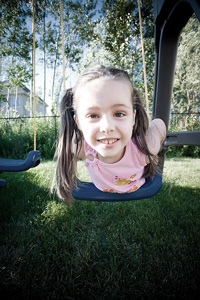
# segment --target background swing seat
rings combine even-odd
[[[127,201],[144,199],[153,197],[154,196],[159,192],[162,186],[162,178],[159,174],[155,174],[155,176],[152,180],[149,176],[146,180],[145,184],[136,191],[135,192],[127,193],[110,193],[101,191],[95,187],[95,185],[91,182],[83,182],[79,180],[78,181],[78,190],[74,188],[72,191],[72,195],[74,199],[80,200],[97,201],[106,202],[110,202]]]
[[[30,151],[27,156],[25,160],[24,160],[4,159],[0,158],[0,173],[7,172],[18,172],[25,171],[31,168],[35,167],[39,165],[41,161],[41,153],[37,150],[35,151]],[[6,183],[6,181],[2,179],[0,179],[0,186],[4,186]]]

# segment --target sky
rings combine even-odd
[[[43,53],[38,48],[36,51],[36,92],[41,90],[43,94],[39,94],[42,99],[44,98],[43,93],[44,74],[43,67],[43,63],[39,60],[43,57]],[[48,111],[50,114],[51,104],[51,92],[53,77],[53,69],[47,68],[46,73],[46,97],[45,101],[49,106]],[[65,72],[66,82],[65,80],[65,85],[66,89],[74,86],[78,78],[76,72],[73,72],[73,71],[66,68]],[[102,4],[102,0],[98,0],[96,17],[99,15],[98,10],[100,10]],[[62,65],[58,67],[56,68],[58,68],[61,75],[62,77],[63,71],[63,67]],[[30,20],[29,27],[32,32],[32,20]],[[66,62],[65,60],[65,64],[66,66]]]
[[[36,85],[36,93],[39,93],[41,98],[43,99],[44,98],[43,94],[44,82],[44,77],[43,64],[44,63],[40,62],[40,58],[42,58],[42,52],[39,50],[37,50],[36,55],[36,79],[35,77]],[[53,69],[51,68],[47,68],[46,71],[46,98],[45,100],[48,105],[47,113],[50,114],[51,106],[51,92],[53,77]],[[75,85],[77,78],[75,73],[71,71],[70,70],[70,75],[68,76],[67,71],[69,70],[66,70],[65,73],[66,77],[68,77],[70,77],[66,80],[65,85],[66,89]],[[63,72],[63,68],[62,65],[58,67],[57,67],[62,77]],[[40,91],[42,91],[42,94],[40,94]],[[63,90],[63,86],[62,84],[62,88]]]
[[[43,100],[44,98],[44,74],[42,58],[43,58],[43,52],[38,48],[36,48],[36,55],[35,59],[36,63],[35,67],[35,71],[36,77],[35,75],[36,94],[38,94]],[[45,102],[46,102],[48,106],[47,110],[47,114],[51,115],[51,93],[53,78],[53,66],[50,67],[52,68],[46,68],[46,95]],[[77,80],[77,76],[76,73],[71,70],[67,69],[66,71],[65,69],[65,76],[67,80],[65,82],[65,87],[66,89],[70,87],[74,86]],[[60,77],[62,77],[63,73],[63,66],[61,65],[62,66],[57,66],[57,70],[59,74],[60,72]],[[32,32],[32,19],[27,20],[27,25],[30,31]],[[37,40],[37,33],[35,39]],[[29,86],[27,85],[28,88],[30,88],[30,83]],[[62,90],[63,88],[63,83],[62,85]],[[65,63],[66,65],[66,61],[65,59]]]

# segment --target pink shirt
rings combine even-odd
[[[145,183],[145,179],[141,177],[144,171],[144,166],[146,165],[146,161],[145,154],[141,153],[137,147],[133,139],[131,139],[126,147],[125,153],[121,160],[115,163],[111,164],[105,163],[101,161],[97,158],[97,152],[92,148],[84,141],[84,148],[86,159],[84,162],[92,181],[96,187],[100,190],[107,192],[116,193],[121,193],[132,192],[138,189]],[[91,159],[91,154],[93,156],[93,160]],[[90,159],[87,158],[90,154]]]

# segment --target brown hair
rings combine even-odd
[[[70,205],[71,201],[71,196],[72,188],[76,186],[75,177],[78,155],[82,146],[83,137],[74,120],[75,108],[75,103],[77,99],[77,95],[80,87],[90,81],[100,78],[107,78],[115,80],[126,80],[130,82],[132,89],[133,109],[136,110],[135,123],[133,130],[132,136],[135,140],[137,146],[141,152],[148,156],[149,163],[145,168],[143,175],[144,178],[155,175],[157,159],[156,161],[156,156],[152,155],[148,149],[145,136],[149,125],[149,121],[141,100],[139,93],[133,87],[131,81],[127,72],[116,68],[98,65],[87,69],[79,79],[75,87],[67,90],[61,102],[60,108],[61,118],[61,122],[59,142],[56,153],[57,159],[56,177],[57,185],[57,192],[59,197],[65,199]],[[72,142],[73,138],[77,145],[76,149],[76,153],[72,153]]]

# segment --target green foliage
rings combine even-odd
[[[182,146],[170,147],[167,152],[167,157],[185,157],[200,158],[200,147],[198,146],[191,146],[186,145]]]
[[[81,61],[81,71],[90,64],[98,63],[108,65],[116,66],[126,70],[130,75],[132,81],[135,88],[139,89],[145,96],[144,85],[143,66],[139,20],[138,5],[137,1],[104,1],[101,8],[100,15],[96,22],[93,32],[93,38],[88,43]],[[153,20],[153,6],[152,1],[142,1],[141,12],[142,12],[143,28],[144,41],[147,75],[148,89],[150,105],[151,106],[153,97],[154,63],[154,50],[153,31],[154,27]]]
[[[0,157],[5,158],[24,159],[25,156],[29,151],[33,150],[34,130],[34,124],[33,119],[18,117],[20,118],[14,119],[0,119]],[[39,116],[36,120],[37,128],[37,148],[42,154],[43,159],[49,159],[53,158],[55,152],[56,144],[59,132],[59,117],[46,117],[39,118]],[[167,156],[170,157],[182,157],[186,156],[191,157],[200,157],[200,146],[189,146],[185,145],[180,147],[171,147],[168,149]],[[179,128],[173,126],[172,122],[169,127],[169,131],[178,131]],[[189,130],[197,130],[192,121]]]
[[[66,76],[71,83],[70,75],[71,70],[81,72],[90,64],[98,63],[117,66],[128,71],[135,87],[141,91],[144,97],[143,67],[139,23],[138,5],[137,1],[112,0],[108,1],[73,1],[63,0],[64,33],[64,45],[66,68]],[[0,40],[2,47],[0,47],[0,74],[3,78],[8,80],[10,89],[15,84],[27,83],[32,76],[32,63],[29,58],[32,48],[32,37],[27,20],[32,17],[32,4],[29,0],[15,1],[0,1],[1,6],[0,15]],[[180,128],[188,131],[195,123],[197,131],[199,128],[199,119],[190,117],[190,112],[199,112],[200,102],[199,80],[200,76],[199,59],[200,54],[199,39],[199,22],[193,15],[181,34],[176,67],[172,106],[172,111],[176,113],[185,113],[189,115],[175,115],[172,121],[175,132]],[[51,68],[53,72],[51,94],[51,111],[56,114],[58,110],[58,104],[62,88],[63,76],[58,67],[62,64],[61,25],[60,2],[56,0],[35,1],[35,16],[36,44],[43,53],[44,71],[44,87],[45,87],[47,68]],[[144,0],[140,2],[141,8],[145,56],[147,75],[148,93],[151,111],[153,96],[154,74],[154,60],[155,56],[154,39],[153,0]],[[0,93],[3,87],[0,82]],[[0,101],[6,101],[2,98],[0,94]],[[46,91],[43,93],[45,99]]]
[[[0,1],[1,8],[0,11],[0,41],[1,45],[0,50],[0,74],[1,78],[5,81],[6,80],[10,88],[16,85],[20,86],[22,84],[27,82],[31,78],[30,55],[31,50],[32,46],[32,38],[30,32],[26,26],[26,20],[28,13],[27,1],[24,0],[22,5],[21,1]]]
[[[172,113],[170,120],[168,131],[171,132],[179,132],[184,130],[183,122],[186,116],[187,118],[187,125],[188,123],[187,130],[190,131],[195,131],[199,130],[199,115],[194,114],[190,115],[181,114],[173,115]],[[198,146],[190,146],[186,145],[182,146],[170,146],[167,152],[167,157],[200,157],[200,147]]]
[[[190,130],[191,126],[198,125],[198,131],[199,129],[199,121],[194,115],[192,120],[190,113],[198,113],[200,106],[200,80],[199,82],[200,74],[199,62],[200,52],[200,43],[199,38],[200,26],[199,21],[195,15],[193,15],[188,22],[181,34],[180,41],[178,49],[177,61],[176,65],[174,85],[172,107],[172,112],[185,113],[182,117],[179,115],[174,115],[174,121],[176,121],[177,127],[180,126],[185,130]]]
[[[1,119],[0,128],[0,145],[1,143],[0,152],[0,157],[11,158],[20,159],[24,159],[24,157],[29,151],[33,150],[34,132],[34,123],[33,119],[23,119],[19,118],[14,120],[9,120]],[[58,118],[52,118],[37,118],[36,125],[37,123],[37,149],[41,152],[43,159],[48,159],[53,158],[55,151],[56,141],[58,133],[59,125]]]

